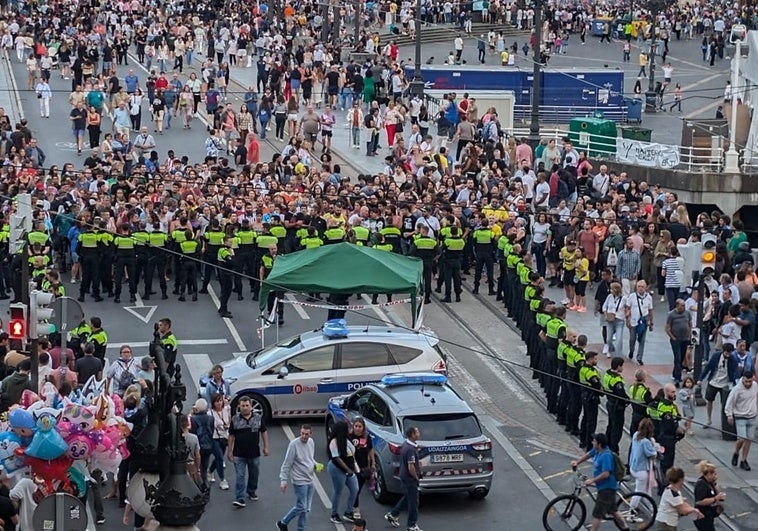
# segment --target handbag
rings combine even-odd
[[[608,311],[606,310],[604,314],[605,320],[608,322],[615,322],[616,318],[616,315],[620,306],[620,305],[622,298],[620,297],[617,303],[616,307],[616,311]]]
[[[398,122],[395,126],[395,132],[398,133],[402,133],[404,130],[403,124],[402,122]]]

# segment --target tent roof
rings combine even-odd
[[[265,307],[268,292],[277,288],[288,289],[296,292],[311,293],[317,292],[350,294],[355,293],[377,294],[390,293],[395,294],[400,293],[411,294],[415,299],[422,279],[423,264],[420,259],[401,255],[349,243],[339,243],[279,256],[275,261],[273,269],[262,285],[260,297],[261,308]]]

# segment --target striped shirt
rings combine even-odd
[[[671,257],[663,261],[661,268],[665,271],[665,288],[681,288],[683,284],[684,274],[682,268],[681,260],[677,257]]]
[[[632,280],[639,275],[641,268],[641,259],[639,253],[633,249],[632,250],[622,249],[617,256],[616,274],[619,278],[624,279]]]

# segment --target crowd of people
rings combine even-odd
[[[326,16],[311,2],[287,3],[273,16],[267,3],[170,2],[151,7],[132,0],[105,3],[17,4],[0,15],[0,48],[5,59],[23,62],[29,74],[27,88],[36,93],[41,117],[50,118],[50,75],[71,78],[70,115],[77,152],[89,154],[82,162],[45,167],[46,155],[25,120],[13,125],[1,111],[3,163],[0,192],[7,203],[1,241],[6,259],[0,263],[0,298],[21,299],[21,270],[26,260],[39,287],[62,296],[66,285],[79,284],[79,301],[120,300],[122,287],[149,300],[155,279],[165,300],[172,278],[174,296],[195,301],[218,279],[222,317],[232,317],[228,304],[233,293],[242,302],[244,281],[257,301],[259,286],[280,254],[346,241],[423,259],[425,299],[444,288],[443,303],[461,301],[463,276],[473,274],[475,295],[486,280],[489,295],[504,301],[521,326],[535,374],[545,388],[549,408],[586,449],[604,441],[594,433],[601,390],[609,395],[608,448],[618,452],[626,406],[632,401],[632,434],[650,417],[657,442],[665,447],[663,473],[674,464],[676,441],[687,433],[679,425],[695,382],[705,386],[709,417],[716,395],[733,415],[740,441],[733,464],[749,471],[748,456],[755,414],[750,347],[755,339],[756,276],[743,224],[718,212],[698,214],[661,187],[593,162],[568,139],[545,139],[535,147],[502,131],[495,108],[479,109],[474,98],[450,93],[434,113],[419,96],[408,95],[408,83],[396,43],[380,41],[377,25],[398,25],[406,32],[416,31],[413,5],[370,2],[361,13],[347,3]],[[265,424],[241,411],[231,423],[221,379],[216,394],[209,394],[185,423],[186,433],[199,432],[196,480],[229,488],[221,465],[226,452],[238,465],[235,504],[241,508],[257,489],[256,455],[245,454],[239,445],[208,442],[195,417],[219,415],[232,441],[237,428],[261,434],[266,454]],[[737,20],[753,25],[750,6],[738,13],[728,6],[711,9],[671,7],[660,14],[658,39],[714,37],[713,59],[726,28]],[[652,397],[642,368],[646,336],[653,331],[654,304],[667,304],[670,313],[663,327],[672,344],[673,381]],[[545,48],[563,50],[575,33],[584,42],[592,16],[621,14],[608,10],[582,11],[549,6]],[[350,148],[385,154],[386,167],[377,175],[355,174],[334,162],[332,132],[339,122],[350,128]],[[189,130],[202,114],[211,125],[203,156],[161,151],[158,140],[175,117]],[[33,195],[34,219],[25,254],[8,256],[9,224],[16,193]],[[588,339],[569,330],[570,312],[585,313],[594,287],[594,311],[603,323],[603,353],[584,352]],[[463,3],[423,2],[421,20],[469,27],[473,13]],[[534,12],[496,1],[483,3],[481,17],[531,29]],[[246,90],[239,109],[228,103],[231,68],[257,68],[257,83]],[[704,232],[718,236],[716,265],[710,274],[700,276],[694,253]],[[378,61],[362,64],[342,58],[340,49],[351,33],[355,16],[364,22],[352,49],[378,54]],[[701,328],[707,364],[700,383],[692,381],[691,329]],[[342,514],[335,499],[332,518],[360,521],[356,487],[364,473],[359,469],[357,481],[346,482],[352,500]],[[292,462],[282,468],[282,480],[292,477],[300,508],[310,495]],[[267,161],[261,160],[261,142],[271,128],[282,149]],[[640,366],[630,390],[619,373],[626,355]],[[698,281],[706,284],[703,325],[697,321]],[[565,290],[562,301],[545,300],[545,282]],[[346,470],[341,439],[329,473]],[[611,369],[602,377],[594,366],[602,353],[611,358]],[[306,525],[302,510],[293,510],[276,525],[281,529],[297,516]],[[151,72],[143,81],[130,66],[136,59]],[[644,18],[644,8],[635,8],[634,19]],[[305,426],[298,441],[308,446]],[[707,470],[701,479],[715,485]]]

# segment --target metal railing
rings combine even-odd
[[[725,150],[721,146],[704,147],[668,145],[657,143],[650,143],[627,138],[623,140],[633,141],[643,152],[639,154],[643,162],[636,164],[645,167],[671,169],[693,173],[720,172],[723,168]],[[583,132],[576,132],[555,128],[551,129],[543,128],[538,135],[545,140],[555,139],[559,146],[563,138],[570,138],[576,150],[586,152],[590,158],[635,164],[629,157],[620,156],[617,152],[617,139],[623,138],[620,133],[618,137],[611,137]],[[517,138],[530,136],[529,128],[515,128],[508,132]],[[655,164],[651,158],[645,156],[658,157],[662,164]],[[645,153],[643,148],[648,148],[649,153]]]
[[[540,119],[543,123],[558,124],[565,124],[570,122],[574,118],[583,116],[603,118],[619,123],[628,122],[627,110],[627,106],[614,106],[604,107],[590,106],[540,105]],[[514,122],[529,123],[532,108],[530,104],[516,104],[514,107]]]

